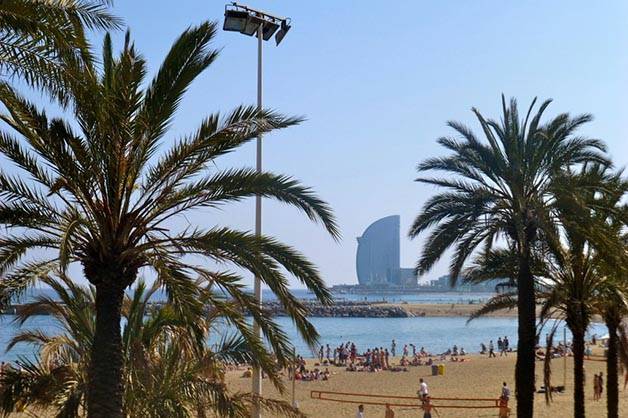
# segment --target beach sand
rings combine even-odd
[[[489,359],[485,356],[475,355],[468,356],[469,360],[463,363],[445,362],[445,376],[431,376],[431,370],[427,366],[409,367],[409,372],[347,372],[341,367],[330,367],[333,374],[329,381],[296,382],[296,399],[301,410],[313,418],[353,418],[357,409],[357,404],[346,404],[310,398],[310,390],[383,394],[395,396],[416,396],[419,378],[423,377],[428,384],[431,396],[437,397],[492,398],[499,397],[503,380],[507,382],[512,392],[510,407],[514,418],[516,406],[514,399],[514,370],[516,355],[511,353],[506,357],[500,357]],[[562,394],[554,394],[552,403],[548,406],[545,402],[545,395],[537,394],[535,400],[535,417],[552,418],[573,416],[573,389],[572,358],[567,358],[566,392]],[[593,375],[602,371],[606,374],[605,361],[585,361],[586,383],[585,391],[586,399],[586,416],[591,417],[601,417],[606,416],[605,390],[602,401],[593,401]],[[497,417],[498,409],[443,409],[433,416],[462,418],[469,417]],[[250,391],[251,380],[241,377],[242,371],[228,372],[227,380],[231,390]],[[552,385],[563,385],[564,359],[552,360]],[[396,418],[409,417],[422,417],[422,410],[393,406]],[[623,391],[623,376],[620,376],[620,416],[628,416],[628,391]],[[365,418],[384,417],[384,406],[373,406],[365,405]],[[278,393],[266,379],[264,383],[264,396],[280,398]],[[542,386],[543,363],[537,360],[536,371],[538,381],[537,386]],[[287,392],[281,399],[291,401],[291,383],[286,378]],[[365,401],[370,398],[350,398]],[[434,401],[436,407],[444,402]],[[309,360],[308,368],[312,367],[313,361]],[[395,402],[391,397],[390,401],[391,405]],[[272,416],[265,413],[264,417]]]

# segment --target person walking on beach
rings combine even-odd
[[[389,407],[391,406],[387,404],[386,407],[385,414],[384,418],[394,418],[395,414],[393,410]]]
[[[494,345],[492,340],[490,340],[489,345],[489,358],[493,357],[497,357],[496,356],[494,352]]]
[[[432,418],[431,412],[434,410],[434,412],[438,413],[436,409],[431,402],[431,398],[428,396],[426,396],[422,403],[422,408],[424,412],[423,417],[424,418]]]
[[[396,355],[396,342],[394,338],[391,343],[391,353],[394,358]]]
[[[505,401],[509,401],[510,395],[510,388],[508,387],[506,382],[503,382],[503,384],[501,394],[501,399],[504,399]]]
[[[324,347],[325,346],[321,345],[319,351],[319,362],[322,362],[324,357]]]
[[[425,382],[423,378],[420,378],[419,381],[420,385],[419,390],[419,394],[421,399],[424,400],[428,397],[429,393],[428,386],[426,382]]]
[[[604,373],[600,372],[598,378],[598,389],[599,391],[598,398],[599,400],[602,396],[604,388],[604,383],[603,374]]]
[[[510,390],[508,387],[506,382],[503,382],[501,393],[499,400],[499,418],[508,418],[509,416],[510,410],[508,406],[508,402],[510,397]]]
[[[329,344],[326,344],[326,358],[329,363],[331,360],[330,356],[331,350]]]
[[[358,410],[356,414],[356,418],[365,418],[364,411],[364,407],[361,403],[358,407]]]

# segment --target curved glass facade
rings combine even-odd
[[[370,225],[364,232],[362,236],[357,238],[358,242],[358,246],[356,258],[356,267],[359,285],[366,285],[400,284],[400,215],[394,215],[379,219]]]

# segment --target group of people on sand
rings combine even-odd
[[[349,363],[353,363],[358,355],[356,345],[350,341],[345,342],[347,343],[342,343],[337,347],[333,349],[333,357],[332,354],[332,350],[329,344],[325,346],[321,345],[318,354],[318,358],[321,364],[327,364],[325,365],[333,364],[339,366],[345,366]]]
[[[499,337],[497,341],[497,349],[500,354],[500,357],[507,356],[508,352],[512,352],[512,348],[510,347],[510,343],[508,337],[504,335],[504,338]],[[490,339],[488,347],[482,342],[480,345],[480,354],[488,354],[488,357],[491,358],[497,357],[495,350],[495,346],[492,339],[491,341]]]
[[[419,380],[419,388],[417,392],[418,397],[420,402],[421,409],[423,410],[423,418],[432,418],[432,411],[437,412],[435,407],[432,402],[429,392],[427,384],[422,377]],[[392,405],[386,405],[384,418],[395,418],[395,413],[391,406]],[[356,418],[366,418],[364,410],[364,405],[360,404],[356,413]]]
[[[309,371],[306,366],[306,362],[304,358],[298,355],[296,359],[296,366],[294,369],[294,379],[298,381],[320,381],[318,380],[326,381],[330,379],[331,373],[327,367],[323,371],[317,367]]]
[[[604,381],[603,374],[601,371],[599,374],[595,374],[593,379],[594,391],[594,400],[596,401],[600,399],[601,399],[603,391],[604,385]]]
[[[567,356],[573,356],[572,348],[570,343],[564,344],[560,342],[555,346],[548,346],[544,349],[538,346],[536,348],[536,356],[537,360],[544,360],[548,352],[552,359],[553,358],[559,358]],[[591,352],[590,348],[587,350],[585,350],[585,355],[590,356]]]
[[[398,345],[393,338],[390,348],[376,347],[369,348],[361,353],[354,342],[348,341],[332,349],[329,344],[321,345],[317,353],[318,361],[315,366],[333,366],[346,367],[346,371],[363,371],[376,372],[385,370],[390,371],[407,371],[408,366],[431,366],[436,361],[444,361],[448,359],[455,362],[462,362],[468,360],[464,357],[468,354],[465,349],[456,345],[439,354],[432,354],[423,347],[418,348],[412,343],[404,344],[400,353],[401,357],[397,365],[393,364],[392,357],[396,357]]]

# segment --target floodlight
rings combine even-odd
[[[284,20],[281,23],[281,28],[277,33],[275,36],[276,45],[279,45],[282,41],[291,27],[287,22],[288,21]]]
[[[233,10],[225,10],[225,18],[223,26],[223,30],[228,31],[242,32],[246,25],[249,14],[245,11]]]
[[[263,38],[265,41],[269,40],[279,27],[278,23],[266,21],[263,25],[262,34],[263,32]]]
[[[249,36],[256,34],[259,27],[263,22],[264,24],[264,20],[256,16],[250,15],[249,13],[248,18],[246,24],[244,28],[241,33],[242,33]]]

